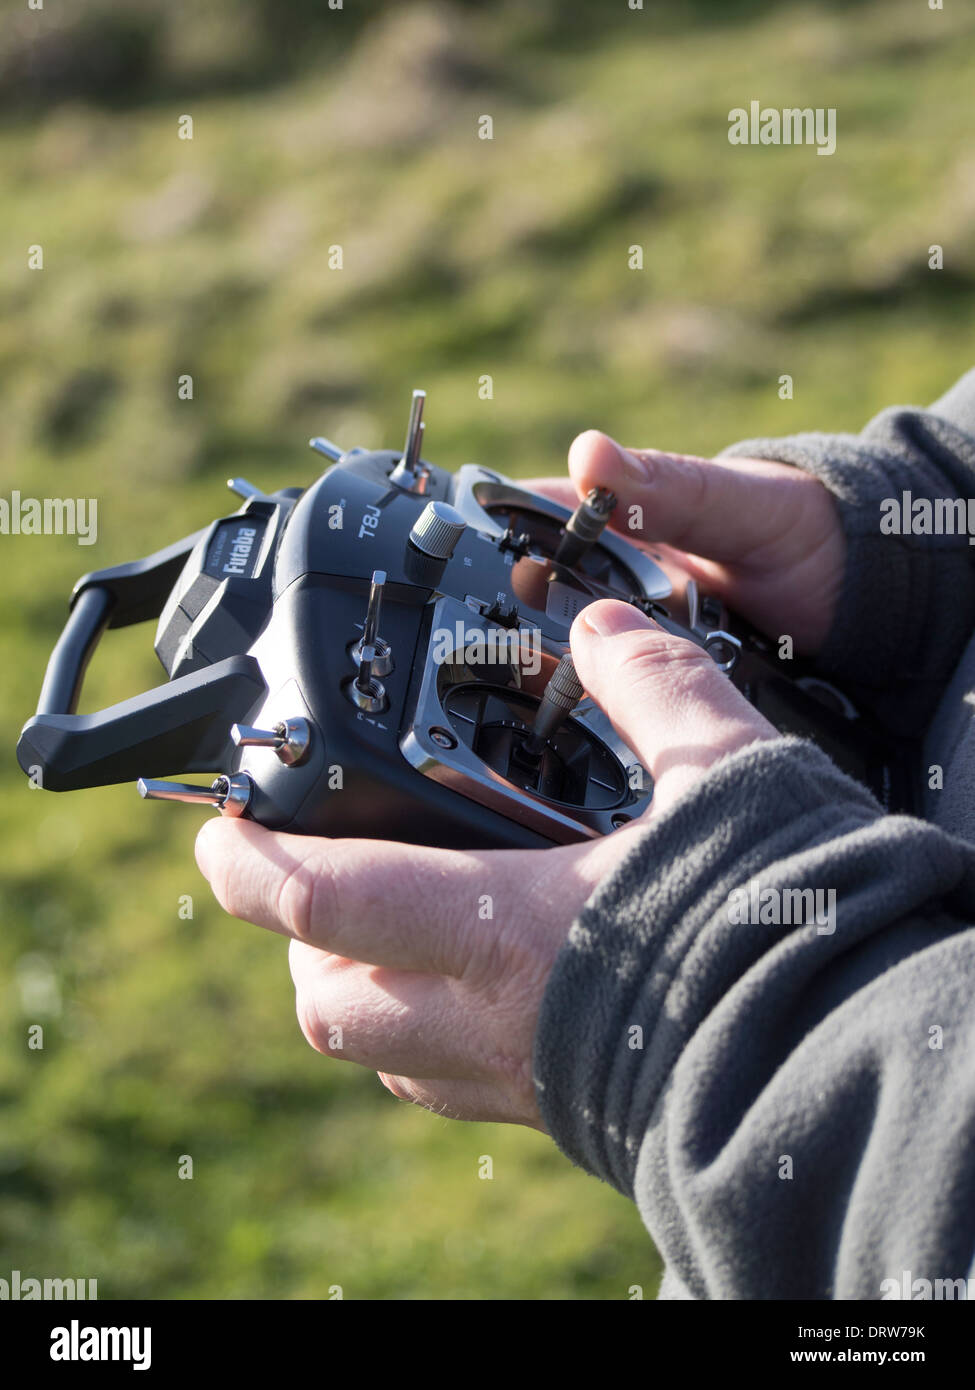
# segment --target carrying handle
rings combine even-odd
[[[37,714],[24,726],[16,751],[20,767],[48,790],[61,791],[166,776],[174,772],[200,772],[218,769],[232,747],[228,726],[244,720],[267,692],[258,661],[247,653],[227,658],[91,715]]]
[[[92,587],[79,594],[49,660],[37,706],[37,715],[72,714],[76,711],[86,669],[102,633],[108,625],[114,602],[111,594],[107,589]]]
[[[73,591],[69,616],[49,660],[36,711],[38,716],[75,714],[80,696],[85,672],[100,638],[106,627],[118,628],[159,616],[167,598],[193,548],[206,532],[205,528],[141,560],[88,574],[78,581]]]
[[[16,751],[21,768],[50,791],[63,791],[167,774],[173,771],[207,771],[219,765],[230,745],[229,725],[244,720],[266,691],[259,663],[246,653],[230,657],[93,714],[77,715],[76,710],[86,668],[104,630],[159,616],[186,560],[209,527],[137,562],[85,575],[75,587],[70,615],[50,657],[35,716],[25,724]]]

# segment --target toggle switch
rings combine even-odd
[[[311,741],[311,730],[308,721],[301,717],[280,721],[271,731],[235,723],[230,730],[232,740],[237,747],[262,747],[272,750],[284,766],[294,766],[302,762],[308,754]]]
[[[720,670],[730,676],[735,670],[742,652],[742,643],[736,636],[720,629],[710,631],[705,638],[704,647]]]
[[[526,532],[517,533],[509,526],[498,541],[498,549],[499,553],[511,552],[514,558],[522,558],[529,553],[531,545],[531,536]]]
[[[137,785],[140,796],[145,799],[175,801],[194,804],[208,804],[219,809],[222,815],[237,817],[243,815],[250,801],[255,784],[247,773],[238,772],[230,775],[219,775],[209,788],[187,783],[140,778]]]
[[[373,675],[380,677],[387,675],[393,669],[392,648],[378,633],[378,627],[381,611],[384,588],[386,581],[386,571],[377,570],[372,574],[369,597],[362,637],[351,647],[350,654],[357,667],[361,662],[363,649],[368,646],[374,647],[375,653]]]
[[[233,478],[227,480],[227,487],[245,500],[255,498],[266,499],[266,493],[244,478]]]
[[[577,676],[571,654],[566,653],[561,659],[546,686],[534,721],[533,732],[523,745],[523,752],[533,758],[539,757],[546,745],[582,698],[584,689]]]
[[[385,689],[375,672],[376,650],[373,645],[366,645],[361,650],[357,676],[347,685],[347,691],[351,700],[362,711],[369,714],[381,713],[388,705]]]
[[[426,492],[429,479],[429,468],[421,460],[420,456],[423,442],[425,427],[422,417],[427,393],[421,389],[413,390],[405,447],[400,460],[390,475],[389,481],[404,490],[421,496]]]
[[[617,498],[610,490],[603,488],[593,488],[579,504],[565,525],[565,530],[554,556],[555,563],[567,567],[575,565],[600,538],[617,503]]]
[[[519,624],[519,612],[515,601],[505,603],[500,596],[495,601],[486,611],[484,615],[487,620],[509,630],[517,628]]]
[[[334,462],[338,462],[343,456],[344,451],[336,444],[322,436],[316,436],[309,440],[309,445],[312,449]]]

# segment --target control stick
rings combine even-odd
[[[564,533],[554,556],[555,563],[567,567],[573,567],[600,538],[617,503],[616,495],[606,488],[593,488],[579,504],[565,525]]]
[[[547,744],[571,713],[584,694],[584,689],[576,673],[572,656],[567,653],[561,659],[546,686],[535,719],[532,735],[525,741],[522,751],[532,758],[539,757]]]

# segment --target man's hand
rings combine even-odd
[[[197,841],[197,861],[226,911],[291,938],[290,954],[300,1026],[310,1044],[325,1054],[374,1068],[392,1094],[453,1118],[504,1121],[544,1128],[536,1105],[531,1065],[538,1014],[549,972],[575,918],[597,885],[630,849],[648,818],[658,817],[721,756],[776,734],[698,646],[671,636],[628,604],[605,601],[588,606],[572,626],[571,642],[579,678],[653,776],[656,794],[647,816],[597,841],[540,851],[458,852],[376,841],[319,839],[269,831],[247,820],[214,819],[203,826]]]
[[[830,629],[840,591],[845,563],[845,542],[834,500],[818,480],[798,469],[774,462],[734,458],[711,460],[650,450],[627,450],[596,430],[577,436],[568,453],[572,482],[550,479],[525,484],[572,508],[593,486],[609,487],[619,499],[610,524],[631,541],[647,540],[697,580],[703,592],[718,596],[772,638],[791,634],[797,651],[812,654],[820,648]]]

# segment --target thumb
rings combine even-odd
[[[750,704],[704,650],[691,641],[670,634],[630,604],[604,600],[587,606],[576,618],[570,636],[572,653],[580,681],[633,751],[637,754],[654,780],[654,810],[663,809],[696,782],[708,768],[725,755],[757,741],[779,737],[778,731]]]
[[[569,470],[580,496],[595,486],[611,489],[619,499],[611,525],[631,537],[664,543],[720,563],[734,564],[758,550],[772,562],[778,537],[791,538],[792,548],[807,505],[810,479],[798,470],[758,460],[727,459],[715,460],[654,450],[627,450],[606,435],[592,429],[574,439],[568,455]],[[795,557],[787,550],[776,563]]]

